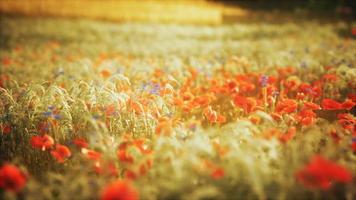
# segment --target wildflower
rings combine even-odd
[[[149,92],[150,94],[159,95],[161,88],[161,86],[159,84],[155,83],[151,85],[153,86],[152,87],[150,91]]]
[[[73,142],[77,147],[81,149],[83,148],[87,148],[88,146],[88,144],[86,140],[82,138],[77,138],[73,140]]]
[[[356,27],[353,27],[351,30],[351,34],[354,36],[356,36]]]
[[[356,152],[356,137],[354,137],[353,136],[352,141],[351,147],[353,152]]]
[[[176,106],[182,106],[184,103],[185,102],[181,99],[176,97],[173,97],[173,101],[172,104]]]
[[[102,70],[100,73],[103,78],[107,78],[111,76],[111,72],[108,70]]]
[[[321,92],[322,92],[320,85],[316,86],[316,85],[311,86],[310,84],[305,83],[301,83],[298,88],[298,92],[300,92],[308,95],[312,97],[316,98],[321,96]]]
[[[303,184],[307,187],[312,189],[315,188],[327,190],[331,187],[334,182],[347,183],[352,182],[352,176],[351,172],[344,167],[332,161],[326,159],[319,155],[315,155],[308,164],[301,169],[297,171],[296,176],[297,180]]]
[[[155,131],[157,135],[170,135],[170,134],[172,131],[172,124],[171,122],[167,120],[168,121],[161,121],[158,123],[156,128]]]
[[[46,117],[51,117],[52,116],[52,112],[50,111],[46,111],[48,112],[44,112],[43,115]]]
[[[322,108],[326,110],[337,110],[342,109],[342,104],[332,99],[323,99],[321,103]]]
[[[325,74],[323,77],[323,79],[327,82],[334,82],[338,80],[338,76],[335,74]]]
[[[306,109],[315,110],[320,110],[321,108],[319,105],[311,102],[304,102],[303,105],[303,109],[301,110],[308,110]]]
[[[10,133],[11,131],[11,126],[7,124],[6,124],[4,125],[3,125],[2,129],[2,133],[6,135]]]
[[[140,139],[136,139],[138,140],[133,141],[133,143],[135,146],[136,147],[140,150],[141,153],[146,154],[151,154],[152,152],[153,151],[147,148],[149,147],[145,144],[144,140]]]
[[[43,112],[43,114],[45,117],[54,119],[59,120],[61,117],[59,113],[58,115],[58,111],[57,109],[56,111],[54,106],[49,106],[48,108],[49,110],[45,112]],[[44,126],[47,123],[43,123]]]
[[[352,100],[354,102],[356,102],[356,93],[349,93],[348,96],[348,98]]]
[[[289,128],[285,134],[280,135],[278,139],[281,141],[279,142],[285,143],[289,141],[295,136],[296,132],[296,128],[294,126],[290,128]]]
[[[281,77],[285,77],[292,74],[296,72],[296,69],[293,67],[289,66],[287,67],[279,68],[277,69],[279,74]]]
[[[54,139],[50,136],[46,134],[42,136],[32,136],[30,142],[33,148],[41,149],[43,151],[50,149],[54,144]]]
[[[316,114],[311,110],[309,109],[305,109],[307,110],[302,110],[296,117],[296,118],[299,122],[300,123],[304,126],[308,126],[313,124],[316,118]]]
[[[16,193],[21,191],[22,190],[26,183],[26,178],[24,173],[19,169],[15,166],[11,164],[4,164],[0,169],[0,188],[1,188],[7,191]]]
[[[297,107],[297,104],[295,100],[291,99],[283,99],[279,101],[276,106],[276,112],[283,114],[286,113],[291,113],[295,111],[296,111]]]
[[[205,107],[209,105],[214,98],[214,96],[208,95],[201,95],[203,96],[198,96],[193,99],[193,103],[192,101],[194,107]]]
[[[256,100],[254,98],[248,97],[239,96],[235,96],[233,101],[235,106],[241,108],[247,113],[248,113],[252,112],[255,108],[257,104]]]
[[[270,114],[273,119],[278,122],[282,120],[283,118],[281,114],[274,112]]]
[[[109,174],[110,175],[115,177],[118,176],[118,171],[114,163],[113,162],[109,162],[107,165],[107,170]]]
[[[100,199],[103,200],[138,200],[139,198],[138,192],[136,190],[131,184],[131,183],[126,180],[118,180],[116,181],[105,186],[105,187],[102,192]]]
[[[337,133],[336,130],[332,130],[331,132],[330,130],[330,135],[336,144],[338,144],[340,142],[341,138]]]
[[[294,91],[298,89],[301,82],[299,78],[296,76],[292,76],[290,77],[284,82],[284,86],[289,89],[289,90]]]
[[[128,163],[133,163],[134,159],[133,158],[126,150],[127,149],[119,149],[117,153],[118,157],[121,162]]]
[[[2,60],[2,65],[5,66],[11,65],[13,62],[9,57],[3,57]]]
[[[219,167],[216,168],[212,171],[210,175],[213,179],[217,180],[222,178],[223,177],[225,173],[224,174],[224,169]]]
[[[294,97],[298,100],[302,100],[305,99],[306,96],[305,93],[301,92],[297,92],[296,97]]]
[[[194,95],[190,92],[184,92],[182,98],[183,96],[183,100],[185,101],[189,101],[193,99],[194,97]]]
[[[264,133],[264,138],[268,140],[269,140],[278,136],[281,135],[281,131],[279,129],[275,128],[272,128],[268,130]]]
[[[338,114],[337,116],[338,120],[339,118],[338,123],[343,126],[343,128],[347,129],[351,131],[354,131],[356,126],[355,127],[356,121],[352,115],[345,113],[341,113],[343,114]]]
[[[226,117],[223,115],[219,114],[217,117],[217,122],[220,124],[222,124],[226,122]]]
[[[88,159],[95,161],[100,160],[101,156],[101,153],[93,150],[89,150],[84,148],[82,149],[82,153],[86,155]]]
[[[128,99],[127,103],[127,107],[132,109],[136,114],[141,114],[143,110],[143,109],[142,105],[135,101],[130,98],[131,99]]]
[[[111,116],[115,114],[116,110],[116,108],[114,104],[109,104],[111,105],[106,106],[105,111],[105,115],[107,116]]]
[[[256,87],[253,83],[247,82],[240,82],[239,85],[239,91],[242,93],[246,93],[254,91]]]
[[[238,86],[238,85],[237,81],[233,80],[227,80],[226,85],[225,83],[225,88],[229,89],[228,90],[228,91],[233,92],[237,92],[239,91]]]
[[[259,82],[262,87],[266,87],[268,83],[269,77],[266,75],[262,75],[259,80]]]
[[[127,169],[125,172],[125,173],[124,177],[128,179],[133,180],[137,179],[137,175],[134,171]]]
[[[51,151],[51,155],[57,160],[57,162],[62,163],[66,160],[65,159],[70,157],[71,156],[71,152],[70,152],[69,148],[63,145],[57,144],[56,147],[56,149]]]
[[[208,107],[204,109],[203,113],[204,115],[210,123],[214,123],[217,122],[217,112],[213,110],[212,110],[211,106],[208,106]]]
[[[351,110],[356,104],[353,100],[349,99],[345,100],[342,104],[342,108],[347,110]]]

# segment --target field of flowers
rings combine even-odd
[[[259,23],[250,24],[186,25],[143,23],[115,23],[76,19],[1,17],[0,25],[0,199],[64,199],[138,200],[171,199],[195,200],[202,199],[282,199],[356,199],[356,120],[355,116],[356,94],[356,40],[341,34],[348,26],[342,22],[321,24],[316,21],[277,24]]]

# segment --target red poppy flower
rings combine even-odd
[[[356,93],[349,93],[348,96],[348,98],[352,100],[354,102],[356,102]]]
[[[290,128],[289,128],[287,132],[285,134],[281,134],[278,139],[279,139],[280,142],[285,143],[289,141],[295,136],[296,132],[296,128],[294,126]]]
[[[335,74],[325,74],[323,77],[323,79],[327,82],[334,82],[338,80],[338,76]]]
[[[352,143],[351,147],[353,152],[356,152],[356,142],[352,142]]]
[[[93,150],[89,150],[84,148],[82,149],[82,153],[86,155],[88,159],[95,161],[100,160],[101,156],[101,153]]]
[[[66,160],[65,159],[70,157],[71,156],[71,152],[68,147],[67,147],[63,145],[57,144],[56,147],[56,149],[51,151],[51,155],[57,160],[57,162],[62,163]]]
[[[146,145],[144,140],[140,139],[136,139],[138,140],[134,140],[133,143],[135,146],[136,147],[140,150],[141,153],[146,154],[151,154],[152,152],[153,151],[148,148],[148,145]]]
[[[282,115],[281,115],[277,113],[274,112],[270,114],[272,118],[276,121],[281,121],[283,119]]]
[[[14,192],[19,192],[25,186],[26,182],[26,178],[23,172],[22,172],[15,166],[11,164],[4,164],[0,169],[0,188],[7,190],[5,191]]]
[[[79,148],[87,148],[88,146],[88,144],[86,140],[82,138],[77,138],[73,140],[73,143]]]
[[[108,174],[115,177],[118,176],[118,170],[113,162],[109,162],[107,165],[107,170]]]
[[[54,144],[54,140],[51,136],[47,135],[42,135],[44,136],[32,136],[32,137],[30,142],[33,148],[41,149],[43,151],[50,149]]]
[[[127,169],[124,174],[124,177],[130,180],[134,180],[137,179],[138,176],[137,176],[136,172],[135,172],[131,170]]]
[[[111,72],[110,71],[105,69],[106,70],[102,70],[100,73],[103,78],[107,78],[111,76]]]
[[[184,102],[181,98],[175,97],[173,97],[173,99],[172,104],[176,106],[181,106],[185,103]]]
[[[195,97],[193,101],[192,102],[192,106],[195,107],[204,107],[209,105],[210,103],[215,97],[211,95],[203,95],[201,96]]]
[[[343,126],[343,128],[347,129],[351,131],[354,131],[356,128],[355,128],[356,123],[356,119],[350,114],[346,113],[341,113],[343,114],[338,114],[337,116],[338,120],[339,118],[338,123]]]
[[[321,103],[322,108],[326,110],[338,110],[342,109],[342,104],[332,99],[323,99]]]
[[[222,178],[223,176],[224,178],[224,169],[219,167],[216,168],[212,171],[210,175],[212,178],[217,180]]]
[[[170,134],[172,131],[172,126],[171,122],[167,120],[168,121],[161,121],[158,123],[156,128],[155,131],[157,135],[170,135]]]
[[[318,110],[322,108],[317,104],[310,102],[304,102],[303,109],[304,110],[310,109],[311,110]]]
[[[324,158],[322,156],[316,155],[311,160],[307,165],[298,171],[297,170],[296,176],[297,180],[303,184],[307,187],[312,189],[314,188],[318,188],[326,190],[330,188],[333,182],[348,183],[352,181],[352,174],[347,169],[340,165]]]
[[[116,110],[116,108],[114,104],[109,104],[111,105],[106,106],[105,111],[105,115],[107,116],[111,116],[115,114]]]
[[[239,91],[242,93],[246,93],[254,91],[256,87],[253,83],[245,82],[239,82]]]
[[[10,133],[11,131],[11,126],[6,124],[2,127],[2,133],[5,134],[5,135]]]
[[[314,123],[316,118],[316,114],[311,110],[302,110],[296,117],[296,118],[299,122],[301,124],[304,126],[308,126],[313,124]]]
[[[219,114],[217,117],[217,122],[221,124],[225,123],[226,121],[226,117],[223,115]]]
[[[280,76],[283,77],[290,75],[294,73],[295,73],[296,69],[293,67],[289,66],[287,67],[279,68],[277,69]]]
[[[335,143],[338,144],[340,142],[341,138],[336,131],[337,130],[332,130],[331,132],[330,130],[330,135]]]
[[[286,80],[285,81],[283,84],[288,91],[294,91],[298,89],[300,84],[300,80],[298,78],[294,77],[291,77]]]
[[[119,180],[107,185],[103,190],[100,199],[103,200],[137,200],[139,199],[139,195],[135,188],[131,185],[131,183],[125,180]]]
[[[256,100],[250,97],[239,96],[235,96],[233,101],[235,106],[241,108],[247,113],[248,113],[252,112],[255,108],[257,104]]]
[[[11,65],[13,62],[9,57],[3,57],[2,60],[2,64],[5,66]]]
[[[351,110],[356,104],[355,102],[350,99],[345,100],[342,104],[342,108],[347,110]]]
[[[228,89],[228,91],[233,92],[238,92],[238,85],[237,81],[233,80],[227,80],[224,86],[224,87]]]
[[[127,149],[119,149],[117,153],[119,160],[126,163],[133,163],[134,159],[133,158],[126,150]]]
[[[356,27],[353,27],[351,30],[351,34],[354,36],[356,36]]]
[[[299,86],[298,91],[313,97],[315,98],[320,97],[321,93],[322,93],[321,86],[322,85],[316,84],[312,86],[309,84],[305,83],[301,83]]]
[[[297,107],[298,106],[296,101],[292,99],[285,99],[281,100],[277,103],[276,108],[276,112],[283,114],[284,113],[291,113],[295,111],[296,111]]]
[[[206,118],[210,123],[214,123],[217,122],[217,112],[212,109],[211,106],[208,106],[208,107],[204,109],[203,113]]]

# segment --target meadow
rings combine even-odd
[[[227,23],[206,25],[130,22],[119,23],[85,19],[0,16],[0,199],[77,199],[127,200],[182,199],[192,200],[205,199],[289,199],[356,199],[356,143],[355,114],[356,96],[356,33],[341,34],[349,27],[343,22],[322,23],[316,20],[279,23]]]

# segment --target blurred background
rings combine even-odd
[[[107,20],[116,21],[133,21],[154,22],[185,23],[210,24],[218,24],[227,22],[246,21],[257,21],[280,22],[295,20],[316,18],[319,20],[342,20],[351,21],[355,19],[355,12],[356,0],[159,0],[60,0],[0,0],[0,14],[5,15],[48,16],[73,17],[82,17]]]

